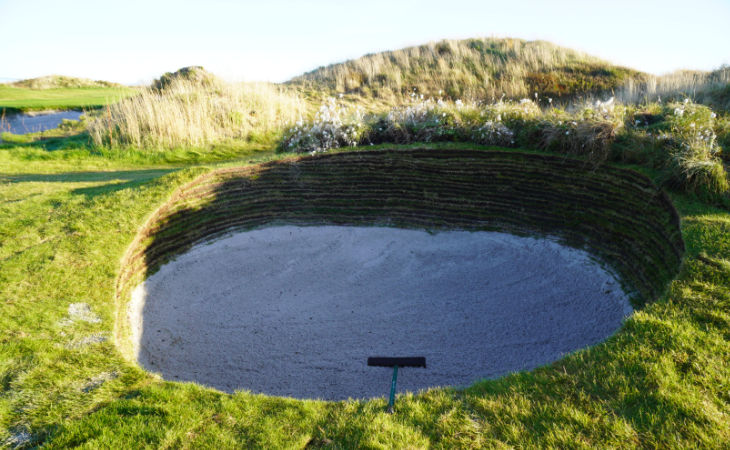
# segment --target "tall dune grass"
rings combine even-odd
[[[643,79],[635,78],[627,79],[624,85],[617,92],[617,96],[623,103],[632,104],[643,102],[651,102],[659,100],[678,100],[689,98],[696,102],[710,105],[716,108],[726,110],[730,109],[730,67],[724,66],[711,72],[687,71],[678,71],[662,76],[646,75]]]
[[[482,38],[462,40],[446,40],[413,47],[367,55],[360,58],[320,68],[292,79],[289,83],[300,86],[327,89],[332,93],[350,93],[386,99],[400,98],[413,92],[446,99],[473,99],[495,101],[503,97],[517,99],[538,93],[542,97],[567,98],[577,95],[606,92],[621,86],[626,79],[641,75],[637,71],[612,65],[607,62],[584,53],[560,47],[544,41],[528,41],[513,39]]]
[[[106,147],[120,147],[129,146],[148,149],[163,149],[205,146],[233,139],[261,140],[276,134],[280,130],[294,122],[305,113],[305,103],[297,96],[277,86],[265,83],[245,83],[231,84],[220,81],[207,85],[181,79],[173,82],[163,90],[145,89],[138,95],[109,106],[93,120],[89,121],[88,130],[94,145]]]

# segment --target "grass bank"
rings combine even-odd
[[[404,144],[416,142],[463,142],[519,148],[531,148],[585,158],[597,168],[606,161],[636,163],[660,171],[662,184],[709,198],[720,204],[730,205],[730,185],[723,158],[728,160],[728,153],[722,150],[730,145],[730,121],[703,105],[696,104],[687,99],[680,102],[628,104],[617,103],[615,99],[579,104],[568,110],[552,106],[540,107],[541,98],[491,103],[433,100],[414,96],[410,103],[381,112],[363,111],[331,98],[321,107],[312,120],[298,123],[283,134],[280,151],[320,153],[341,147],[391,143]]]
[[[686,250],[681,270],[664,295],[635,313],[615,336],[605,342],[537,370],[479,382],[464,390],[446,388],[399,396],[397,414],[384,414],[385,400],[337,402],[301,401],[255,395],[244,390],[229,396],[198,385],[166,382],[128,362],[114,346],[115,284],[123,254],[151,213],[179,187],[214,168],[214,164],[192,165],[182,157],[174,167],[135,156],[108,159],[83,149],[50,150],[29,146],[0,148],[0,413],[0,441],[8,446],[87,447],[229,448],[234,447],[476,447],[723,447],[730,439],[730,374],[727,370],[730,349],[730,213],[685,194],[669,194],[679,213]],[[259,151],[256,158],[271,159],[287,157]],[[464,144],[438,143],[429,146],[463,148]],[[640,169],[653,178],[656,171]]]

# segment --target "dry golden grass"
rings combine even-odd
[[[584,53],[564,48],[542,41],[483,38],[485,39],[447,40],[414,47],[368,55],[349,61],[320,68],[290,80],[291,84],[308,88],[326,88],[333,92],[355,93],[376,98],[395,99],[414,92],[428,96],[456,99],[475,99],[493,101],[504,96],[508,98],[532,97],[536,91],[541,96],[561,98],[580,94],[604,92],[619,87],[627,77],[639,76],[638,72],[616,66]]]
[[[629,104],[645,101],[654,101],[658,99],[673,100],[688,97],[699,103],[712,104],[727,102],[728,99],[723,99],[723,91],[727,91],[730,81],[730,67],[726,66],[711,72],[690,71],[686,70],[678,71],[662,76],[647,75],[642,79],[628,79],[617,95],[622,102]],[[730,105],[719,104],[714,106],[726,107]]]
[[[208,86],[182,79],[173,81],[165,90],[145,89],[138,95],[109,106],[93,120],[89,122],[88,131],[94,143],[99,146],[118,147],[128,146],[150,149],[165,149],[187,147],[200,147],[232,139],[260,139],[277,132],[295,121],[305,113],[305,103],[296,95],[280,87],[265,83],[244,83],[232,84],[219,81]]]

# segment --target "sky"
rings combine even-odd
[[[319,0],[304,1],[274,0],[260,1],[206,0],[202,1],[0,0],[0,81],[57,74],[135,84],[144,83],[183,66],[198,65],[229,80],[280,82],[318,67],[373,53],[441,40],[477,37],[509,37],[544,40],[589,53],[617,64],[660,75],[679,69],[711,70],[730,63],[730,0],[611,0],[503,0],[341,1]]]

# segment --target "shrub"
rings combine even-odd
[[[727,162],[730,162],[730,120],[726,117],[718,121],[716,128],[717,140],[720,151],[720,157]]]
[[[447,110],[443,102],[430,100],[418,101],[406,106],[394,108],[384,116],[379,118],[372,128],[372,132],[368,138],[371,143],[392,142],[404,144],[415,142],[425,142],[448,141],[454,140],[457,126],[457,119],[453,111]]]
[[[306,124],[300,122],[286,132],[279,148],[281,151],[304,152],[319,152],[345,146],[387,143],[407,144],[417,142],[468,141],[488,145],[510,146],[515,144],[513,132],[502,122],[499,114],[489,114],[475,105],[466,105],[458,101],[452,104],[439,101],[416,99],[411,103],[400,107],[393,108],[386,113],[365,115],[359,110],[353,110],[337,104],[332,98],[321,108],[314,120]]]
[[[545,149],[553,152],[585,157],[595,165],[599,165],[607,161],[611,152],[611,146],[616,136],[617,125],[609,120],[588,119],[584,120],[553,123],[546,122],[541,134],[541,140],[538,144],[539,148]]]
[[[471,135],[469,140],[478,144],[502,146],[506,147],[511,146],[515,143],[514,136],[514,132],[500,122],[487,121],[471,130]]]
[[[280,151],[308,152],[312,153],[323,152],[335,148],[346,146],[356,146],[360,138],[363,126],[362,119],[359,109],[353,111],[337,103],[334,98],[329,98],[326,103],[321,106],[311,123],[305,124],[300,119],[293,128],[286,131],[279,147]]]
[[[668,103],[666,107],[665,114],[671,137],[663,139],[669,146],[668,157],[668,165],[671,170],[667,180],[672,183],[681,185],[685,190],[701,194],[718,194],[728,190],[727,176],[719,156],[722,150],[717,144],[717,137],[714,131],[715,113],[705,106],[694,104],[688,99],[683,102]]]

